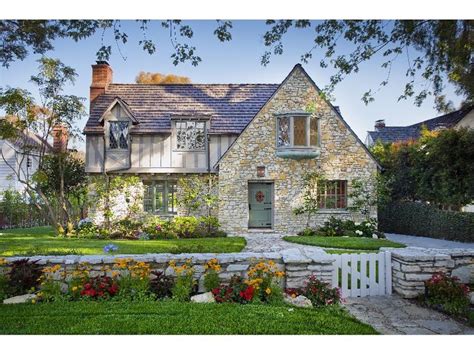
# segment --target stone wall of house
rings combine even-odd
[[[349,192],[351,180],[356,178],[365,179],[374,176],[378,170],[375,162],[333,109],[323,100],[316,88],[310,81],[300,67],[296,67],[287,79],[238,138],[219,164],[219,219],[225,231],[231,235],[248,234],[248,181],[268,181],[274,183],[273,226],[274,232],[282,234],[294,234],[305,228],[306,216],[297,216],[292,212],[300,203],[302,198],[303,176],[306,172],[315,171],[320,172],[327,179],[338,179],[347,180]],[[320,156],[316,158],[299,160],[281,158],[276,156],[276,115],[296,111],[311,111],[313,115],[319,119],[320,134]],[[360,215],[351,216],[347,211],[333,211],[319,212],[311,222],[312,227],[319,225],[332,215],[344,218],[354,217],[357,221],[362,219]],[[265,166],[266,172],[265,177],[257,177],[257,166]],[[371,214],[376,218],[376,209]]]
[[[54,279],[66,281],[70,279],[73,272],[81,263],[88,263],[91,269],[90,277],[110,275],[115,272],[127,272],[114,266],[118,259],[130,258],[135,261],[149,263],[152,271],[158,271],[163,272],[167,275],[174,276],[174,270],[169,266],[169,262],[173,260],[178,266],[190,259],[195,271],[194,277],[198,282],[200,290],[203,291],[203,276],[206,262],[215,257],[222,267],[219,276],[223,282],[229,281],[233,275],[239,275],[245,278],[250,266],[262,260],[273,260],[280,271],[284,271],[285,275],[281,281],[281,286],[293,288],[304,286],[305,280],[312,274],[316,275],[320,280],[331,283],[334,258],[324,252],[311,252],[303,253],[297,249],[292,249],[281,252],[255,253],[237,253],[215,254],[211,253],[195,254],[156,254],[134,255],[117,255],[113,256],[107,255],[79,256],[75,255],[63,256],[42,256],[28,257],[32,261],[37,261],[38,265],[50,266],[61,265],[60,269],[53,275]],[[4,274],[9,270],[9,263],[26,257],[5,257],[6,264],[0,263],[0,274]]]
[[[127,217],[134,218],[138,218],[143,212],[143,196],[144,188],[142,183],[138,182],[137,184],[124,186],[120,189],[111,189],[109,204],[111,213],[110,216],[110,222],[113,223],[121,220]],[[90,179],[88,190],[89,207],[88,212],[88,217],[97,225],[102,225],[106,220],[105,211],[106,202],[104,198],[99,198],[96,189],[95,183],[97,183],[98,179],[105,179],[100,174]]]
[[[413,248],[400,249],[392,250],[392,284],[393,290],[405,298],[414,298],[423,294],[425,289],[424,282],[431,278],[432,275],[437,272],[443,272],[459,278],[460,282],[467,284],[474,283],[474,249],[435,249]]]
[[[141,218],[145,215],[143,202],[144,186],[142,182],[136,185],[125,187],[119,191],[115,191],[111,194],[110,205],[112,212],[111,223],[115,222],[127,217]],[[181,201],[183,196],[183,186],[179,182],[180,179],[191,179],[197,176],[205,185],[208,180],[208,174],[178,174],[156,174],[150,175],[142,174],[138,176],[142,181],[149,180],[168,180],[177,181],[176,202]],[[89,216],[95,224],[101,225],[105,220],[104,209],[105,203],[104,199],[97,199],[95,196],[94,179],[103,179],[103,175],[94,175],[89,184],[89,195],[90,205],[88,210]],[[198,217],[208,215],[208,210],[206,205],[202,200],[201,203],[197,209],[191,211],[190,215]],[[186,216],[189,212],[187,208],[177,203],[175,207],[178,216]],[[218,207],[216,204],[211,210],[211,215],[217,216]],[[218,193],[218,184],[214,183],[212,191],[217,197]]]

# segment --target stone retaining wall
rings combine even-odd
[[[80,263],[88,263],[91,269],[90,276],[109,275],[113,272],[125,272],[113,267],[117,259],[131,258],[135,261],[149,263],[152,271],[161,271],[168,275],[174,276],[174,271],[168,264],[173,259],[178,265],[191,259],[195,270],[195,279],[199,281],[200,290],[203,290],[202,277],[205,270],[204,266],[209,259],[216,258],[222,267],[219,276],[223,281],[227,281],[234,275],[245,277],[250,266],[255,263],[262,260],[273,260],[280,270],[286,272],[281,286],[292,288],[302,287],[312,273],[322,280],[331,283],[334,258],[324,252],[302,252],[298,249],[290,249],[280,252],[256,253],[237,253],[215,254],[211,253],[195,254],[153,254],[131,255],[116,255],[112,256],[106,255],[82,256],[37,256],[29,257],[30,261],[37,260],[39,265],[50,266],[61,265],[61,269],[54,274],[55,279],[67,281],[72,273]],[[4,259],[9,263],[26,257],[11,257]],[[6,272],[8,265],[0,266],[0,273]]]
[[[435,272],[443,272],[459,278],[462,283],[474,283],[474,249],[470,250],[466,249],[435,249],[413,248],[397,249],[392,250],[392,280],[393,290],[405,298],[414,298],[423,293],[425,289],[424,282],[430,278]]]

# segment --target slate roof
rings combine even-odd
[[[175,116],[210,116],[211,123],[210,134],[221,134],[225,133],[239,134],[278,88],[279,84],[178,84],[172,85],[150,84],[110,84],[105,93],[97,98],[90,113],[89,119],[84,130],[84,134],[103,133],[103,125],[99,122],[102,115],[116,98],[120,98],[127,106],[139,123],[133,126],[131,133],[150,133],[171,132],[171,119]]]
[[[417,139],[420,137],[422,126],[426,126],[430,130],[434,130],[454,127],[458,123],[474,108],[474,106],[468,106],[448,114],[443,115],[427,120],[408,126],[403,127],[399,126],[388,126],[381,128],[376,131],[369,131],[368,134],[374,143],[379,140],[383,143],[390,143],[398,141],[406,141],[412,139]]]

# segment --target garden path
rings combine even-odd
[[[462,248],[465,249],[474,249],[474,243],[465,243],[461,242],[430,238],[428,237],[423,237],[407,235],[396,234],[386,233],[387,239],[407,245],[409,247],[421,247],[425,248],[448,249]]]
[[[433,310],[419,306],[412,301],[404,299],[397,295],[390,296],[378,296],[358,298],[349,298],[345,299],[343,306],[354,316],[362,322],[370,325],[383,334],[433,335],[438,334],[474,334],[474,328],[469,327],[454,320],[445,315]]]
[[[244,236],[247,242],[246,246],[243,250],[243,252],[276,252],[281,251],[287,249],[294,249],[316,251],[320,251],[324,249],[316,246],[311,246],[287,242],[288,241],[283,240],[281,235],[275,234],[270,234],[263,233],[259,234],[246,235]]]

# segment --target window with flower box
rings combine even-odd
[[[143,183],[145,188],[144,197],[144,210],[147,212],[157,214],[176,214],[176,202],[177,182],[169,180],[156,180],[151,181],[144,181]]]
[[[318,197],[319,203],[319,208],[324,209],[347,209],[347,180],[330,180],[326,181],[325,185],[320,189]]]
[[[317,118],[308,113],[302,112],[303,113],[283,114],[277,115],[276,121],[277,129],[277,156],[285,158],[293,158],[297,159],[302,158],[311,158],[318,155],[319,141],[318,122]]]

